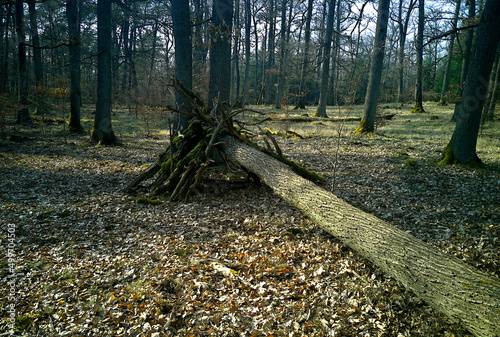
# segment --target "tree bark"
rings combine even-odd
[[[419,0],[419,5],[418,28],[416,45],[416,57],[417,61],[416,68],[416,73],[415,96],[415,106],[411,112],[425,112],[422,102],[423,98],[423,88],[422,84],[423,80],[423,44],[424,22],[424,0]]]
[[[245,67],[244,74],[243,97],[243,104],[247,103],[249,91],[250,84],[249,83],[250,66],[251,48],[251,42],[250,38],[251,30],[251,13],[250,0],[244,0],[245,10]],[[257,61],[256,66],[257,68]],[[256,57],[257,60],[257,54]]]
[[[446,98],[446,93],[448,88],[450,71],[453,55],[453,51],[456,32],[451,34],[448,48],[448,52],[445,71],[444,75],[442,88],[440,100],[438,104],[439,105],[443,106],[447,105]],[[452,29],[456,29],[457,27],[458,20],[460,8],[461,0],[457,0],[457,2],[453,20],[453,25]]]
[[[496,70],[495,73],[495,78],[493,88],[491,95],[491,97],[487,111],[487,113],[485,117],[487,121],[493,121],[494,119],[494,113],[496,105],[496,102],[499,96],[500,86],[500,59],[497,64]]]
[[[235,31],[234,38],[232,57],[232,64],[231,68],[232,74],[231,76],[233,85],[232,87],[236,89],[232,94],[233,96],[232,102],[236,102],[239,98],[240,92],[240,82],[239,61],[240,39],[240,22],[239,18],[240,12],[239,14],[240,8],[240,0],[234,0],[234,20],[233,27]]]
[[[460,82],[458,88],[458,96],[461,98],[463,94],[463,90],[467,73],[468,71],[470,61],[472,45],[473,44],[474,28],[468,28],[467,35],[463,53],[462,67],[461,70]],[[475,15],[475,0],[470,0],[467,2],[469,6],[468,17],[469,21],[474,19]],[[452,121],[456,121],[456,114],[459,103],[455,105],[454,113],[451,119]]]
[[[209,93],[209,100],[208,104],[212,106],[214,100],[220,97],[221,101],[229,103],[230,99],[231,67],[231,36],[232,30],[233,0],[213,0],[213,9],[211,31],[210,66]]]
[[[264,99],[267,104],[272,104],[272,93],[273,83],[272,68],[274,64],[275,40],[275,6],[274,0],[270,0],[269,19],[268,44],[267,53],[268,51],[268,57],[267,62],[265,67],[264,94]]]
[[[23,0],[15,0],[15,15],[16,31],[18,39],[18,67],[19,87],[18,100],[20,107],[17,113],[17,118],[16,123],[18,124],[31,123],[31,118],[28,109],[28,78],[26,52],[25,30],[23,19],[24,15]]]
[[[380,0],[379,4],[376,30],[370,73],[367,90],[365,98],[363,118],[354,133],[360,133],[373,132],[375,127],[375,117],[379,95],[385,48],[385,41],[387,33],[387,29],[389,13],[390,0]]]
[[[98,0],[97,5],[97,26],[98,31],[97,46],[98,50],[97,69],[97,95],[96,112],[91,136],[91,140],[95,143],[103,145],[110,145],[116,143],[117,139],[112,129],[111,114],[111,23],[111,4],[112,0]]]
[[[480,22],[477,28],[477,36],[472,53],[472,56],[464,87],[463,96],[456,113],[456,125],[451,139],[445,150],[441,164],[447,164],[458,163],[466,165],[473,165],[482,164],[476,153],[477,138],[480,124],[482,110],[486,97],[486,93],[490,75],[500,37],[498,33],[500,30],[500,1],[494,0],[487,0]]]
[[[313,0],[309,0],[308,3],[306,19],[305,25],[304,40],[303,57],[301,73],[299,89],[299,97],[301,97],[299,101],[303,105],[307,104],[306,103],[304,98],[308,96],[308,93],[305,92],[306,81],[306,77],[308,73],[310,60],[309,58],[310,54],[309,50],[310,46],[311,28],[311,24],[313,4]]]
[[[69,57],[70,79],[71,82],[70,87],[70,113],[68,127],[70,132],[78,133],[82,133],[84,130],[81,124],[80,118],[81,96],[81,92],[80,79],[81,81],[80,64],[81,53],[80,50],[80,27],[78,11],[79,11],[78,4],[78,0],[68,0],[66,3],[66,13],[68,22],[69,44]]]
[[[172,12],[173,28],[175,44],[175,76],[185,87],[192,90],[193,63],[190,20],[189,3],[184,0],[172,0]],[[173,133],[175,135],[187,128],[189,124],[189,117],[182,114],[176,113],[174,118]],[[184,105],[188,106],[182,96],[177,91],[175,97],[177,106],[181,110]]]
[[[29,8],[30,26],[31,40],[33,45],[39,47],[40,45],[39,37],[38,32],[38,28],[36,15],[35,2],[34,0],[28,1]],[[33,52],[34,67],[35,79],[35,83],[37,87],[42,86],[43,84],[43,70],[41,50],[42,49],[34,47]]]
[[[286,14],[287,2],[286,0],[282,0],[281,15],[281,21],[280,44],[280,60],[278,78],[278,85],[276,99],[276,108],[281,108],[285,77],[285,55],[286,55],[285,51],[287,47],[286,34],[287,27],[286,20]],[[290,11],[292,10],[290,7]]]
[[[319,100],[318,106],[316,112],[314,116],[321,117],[327,117],[326,111],[326,107],[328,92],[330,65],[330,56],[332,41],[335,12],[336,0],[329,0],[328,12],[327,25],[326,35],[324,43],[324,47],[321,77]]]
[[[309,181],[293,173],[289,167],[267,155],[226,135],[222,140],[224,151],[228,159],[244,167],[255,174],[279,196],[309,217],[321,228],[333,235],[396,279],[435,309],[447,315],[453,321],[458,320],[476,336],[500,336],[500,280],[469,266],[457,258],[443,253],[435,248],[375,217],[352,206]]]

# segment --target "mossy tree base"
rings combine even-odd
[[[359,135],[369,133],[373,133],[374,131],[374,125],[370,123],[364,118],[362,118],[359,125],[359,126],[351,133]]]
[[[411,113],[424,113],[426,112],[423,107],[421,103],[417,103],[413,109],[412,108]]]
[[[486,166],[476,154],[473,159],[467,162],[463,163],[458,159],[453,150],[451,141],[447,146],[443,152],[441,159],[438,163],[438,165],[462,165],[465,167],[472,169],[482,169]]]
[[[182,113],[190,116],[191,120],[188,128],[179,136],[173,137],[167,148],[159,157],[158,161],[142,173],[124,189],[128,192],[134,192],[142,182],[155,177],[149,188],[152,195],[167,198],[171,201],[178,200],[186,200],[197,187],[204,173],[213,162],[224,162],[224,157],[220,149],[219,138],[228,135],[244,143],[272,156],[288,166],[298,174],[312,181],[320,181],[324,179],[313,172],[308,171],[284,157],[276,141],[270,132],[265,134],[269,140],[265,140],[267,148],[261,147],[244,136],[240,131],[234,127],[233,117],[244,110],[234,111],[227,105],[219,101],[210,111],[206,104],[194,93],[175,79],[172,85],[190,106],[182,111],[170,108],[172,112]],[[183,111],[191,111],[189,114]],[[271,148],[270,142],[274,145]]]
[[[115,145],[119,145],[120,143],[112,130],[110,132],[106,132],[94,128],[92,131],[91,136],[91,142],[100,146]]]

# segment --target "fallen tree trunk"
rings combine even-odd
[[[445,314],[453,321],[458,321],[476,336],[492,337],[500,335],[500,280],[476,269],[453,256],[445,254],[424,242],[370,214],[364,212],[352,206],[311,182],[295,174],[289,167],[260,151],[242,143],[230,136],[221,137],[222,148],[228,160],[238,164],[256,175],[278,195],[290,204],[298,208],[324,230],[333,235],[400,282],[435,309]]]

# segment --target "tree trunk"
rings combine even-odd
[[[206,50],[204,45],[203,36],[203,28],[202,24],[204,20],[204,14],[205,8],[202,8],[201,0],[196,0],[192,3],[194,3],[195,10],[194,15],[194,19],[196,24],[194,28],[194,38],[193,44],[194,48],[193,63],[193,74],[199,78],[203,76],[205,69],[205,56]]]
[[[309,217],[321,228],[333,235],[396,279],[435,309],[447,315],[452,320],[458,320],[476,336],[500,336],[500,280],[470,266],[453,256],[447,255],[427,244],[379,219],[352,206],[309,181],[293,173],[289,167],[267,155],[226,135],[222,140],[224,151],[228,159],[242,166],[255,174],[279,196]]]
[[[335,14],[335,10],[336,0],[330,0],[328,8],[327,29],[324,44],[324,49],[322,67],[320,89],[318,106],[316,112],[314,116],[321,117],[327,117],[326,110],[326,105],[327,101],[329,80],[328,76],[330,71],[330,55],[332,42],[333,30],[333,26]]]
[[[415,97],[415,106],[411,112],[425,112],[422,102],[423,98],[423,89],[422,85],[423,77],[423,44],[424,22],[424,0],[419,0],[419,5],[418,28],[416,45],[416,57],[417,61],[416,68],[416,74]]]
[[[475,28],[468,28],[467,35],[463,53],[463,56],[461,72],[460,81],[458,88],[458,95],[461,99],[463,92],[465,81],[469,66],[473,41],[474,32]],[[475,0],[469,0],[466,2],[469,6],[468,20],[470,21],[474,19],[475,15]],[[454,113],[451,119],[452,121],[456,121],[456,114],[459,103],[455,105]]]
[[[272,103],[272,93],[273,83],[272,68],[274,64],[275,40],[275,17],[274,0],[270,0],[269,19],[268,43],[268,47],[267,49],[268,53],[268,57],[265,69],[265,79],[264,84],[265,88],[264,95],[265,101],[268,105]]]
[[[172,0],[172,12],[173,28],[175,44],[175,77],[187,88],[192,90],[193,63],[190,20],[189,3],[184,0]],[[189,123],[189,117],[182,114],[176,113],[174,119],[173,134],[176,135],[187,128]],[[188,106],[182,96],[176,91],[175,97],[177,106],[180,110],[184,105]]]
[[[110,145],[116,143],[117,139],[112,129],[111,114],[111,23],[111,4],[112,0],[98,0],[97,5],[97,26],[98,31],[97,46],[98,50],[97,65],[97,95],[96,112],[91,136],[91,140],[95,143],[105,145]]]
[[[486,97],[486,93],[497,46],[500,40],[500,19],[500,1],[496,0],[487,0],[480,22],[477,28],[477,35],[469,68],[464,87],[463,96],[456,113],[456,124],[454,132],[450,141],[445,150],[441,163],[446,164],[457,163],[471,165],[476,165],[481,163],[476,153],[477,138],[480,124],[482,110]]]
[[[441,94],[440,100],[438,104],[439,105],[443,106],[447,105],[446,98],[446,93],[448,88],[450,71],[453,56],[453,52],[454,44],[456,34],[455,32],[451,34],[448,48],[448,52],[446,66],[443,80],[443,84]],[[457,0],[456,8],[455,10],[452,29],[456,29],[457,27],[458,20],[460,8],[461,0]]]
[[[312,13],[313,5],[313,0],[309,0],[308,3],[306,19],[304,36],[304,40],[303,57],[301,73],[299,89],[299,103],[302,103],[304,106],[306,103],[304,98],[308,96],[308,93],[305,92],[306,82],[306,77],[309,71],[310,55],[309,48],[310,48],[311,26]]]
[[[35,1],[33,0],[28,1],[29,9],[30,28],[31,40],[33,47],[34,72],[35,76],[35,98],[37,107],[36,109],[37,113],[43,114],[48,111],[48,107],[46,105],[44,101],[44,93],[42,89],[44,88],[43,72],[42,55],[40,47],[36,14]]]
[[[10,48],[9,29],[11,20],[12,12],[12,4],[9,4],[4,7],[5,9],[5,24],[1,27],[4,29],[2,36],[4,40],[2,51],[0,68],[2,76],[0,79],[0,92],[4,92],[7,90],[7,86],[9,77],[9,71],[8,73],[9,65],[9,52]]]
[[[79,16],[78,0],[68,0],[66,3],[66,13],[68,22],[69,44],[69,62],[71,87],[70,92],[70,113],[68,127],[70,132],[81,133],[84,131],[80,121],[81,94],[80,79],[81,79],[80,68],[80,24],[78,20]]]
[[[387,27],[388,21],[390,0],[380,0],[378,10],[377,24],[376,28],[374,45],[370,73],[366,95],[365,98],[363,118],[354,133],[360,133],[373,132],[375,125],[375,117],[379,95],[379,91],[383,66],[384,53],[385,49],[385,41],[387,33]]]
[[[221,101],[229,103],[230,99],[231,67],[231,36],[232,30],[233,0],[213,0],[212,26],[211,30],[210,67],[209,92],[209,100],[208,104],[212,106],[215,99],[220,97]]]
[[[486,120],[491,121],[495,120],[494,119],[494,113],[496,105],[496,102],[499,96],[500,86],[500,59],[497,64],[496,70],[495,73],[495,78],[493,88],[491,95],[487,112],[487,115],[485,116]]]
[[[278,85],[276,99],[276,108],[281,108],[285,77],[285,67],[286,69],[285,60],[285,51],[287,47],[286,38],[286,32],[287,28],[286,19],[286,14],[287,2],[286,0],[282,0],[281,15],[281,20],[280,45],[280,60],[278,78]],[[292,10],[290,7],[290,11]]]
[[[23,20],[24,15],[23,0],[15,0],[15,7],[16,31],[18,39],[18,67],[19,89],[18,100],[20,107],[17,113],[17,119],[16,123],[18,124],[31,123],[31,118],[28,109],[28,79],[25,38],[25,32]]]
[[[250,38],[251,30],[251,15],[250,0],[244,0],[245,8],[245,66],[244,75],[243,96],[242,103],[245,104],[247,103],[250,84],[249,83],[250,66],[251,48],[251,42]],[[257,62],[256,65],[257,67]]]
[[[233,96],[232,102],[236,102],[239,98],[240,90],[240,83],[239,62],[240,24],[239,15],[240,15],[239,11],[240,7],[240,0],[234,0],[234,30],[235,30],[233,47],[232,58],[232,68],[231,66],[232,75],[231,76],[233,85],[232,87],[236,89],[232,94]]]
[[[484,125],[485,122],[489,113],[489,108],[493,95],[495,91],[495,86],[496,72],[498,65],[500,62],[500,45],[499,45],[493,65],[488,87],[486,99],[483,108],[481,121],[481,125]]]

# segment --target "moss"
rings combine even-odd
[[[71,211],[70,211],[66,209],[66,210],[61,211],[63,212],[56,213],[57,216],[63,218],[68,216],[71,215]]]
[[[16,333],[21,333],[28,330],[33,324],[33,323],[38,316],[39,315],[33,314],[27,314],[25,315],[16,317],[15,319],[15,323],[14,330]]]
[[[411,113],[424,113],[426,112],[423,107],[421,103],[417,103],[413,109],[412,108]]]
[[[352,133],[355,134],[359,135],[367,133],[373,133],[374,131],[374,125],[370,125],[366,119],[364,118],[362,118],[359,125]]]
[[[141,198],[137,198],[135,202],[137,204],[149,204],[156,205],[161,204],[161,201],[156,199],[151,199],[140,197]]]
[[[417,165],[417,161],[416,160],[411,158],[407,158],[405,162],[407,166],[415,166]]]
[[[438,163],[438,165],[448,165],[455,164],[458,162],[457,161],[453,153],[453,151],[451,145],[451,140],[450,142],[447,146],[443,152],[441,160]]]

